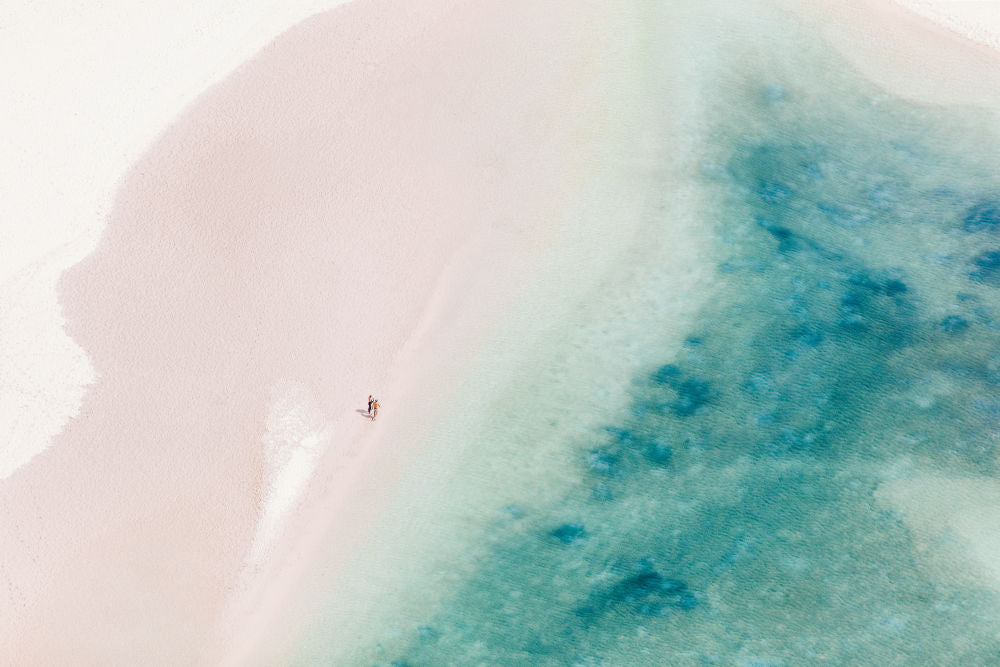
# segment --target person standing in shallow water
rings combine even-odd
[[[373,406],[374,399],[373,399],[372,395],[369,395],[368,400],[368,414],[371,415]]]
[[[372,405],[373,412],[371,417],[372,421],[376,420],[379,408],[379,403],[378,399],[375,399]]]

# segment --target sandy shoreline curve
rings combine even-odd
[[[904,20],[900,25],[899,16],[890,12],[885,14],[875,14],[880,20],[875,25],[867,24],[865,28],[877,34],[881,30],[889,31],[900,41],[899,50],[887,55],[881,53],[878,67],[900,66],[900,62],[893,59],[910,49],[915,49],[925,56],[927,52],[925,40],[927,27],[920,18],[914,25]],[[902,71],[880,82],[890,89],[904,95],[908,92],[907,86],[922,77],[918,60],[911,60],[905,63]],[[931,34],[935,40],[933,46],[942,54],[962,46],[962,40],[949,31],[932,29]],[[981,63],[983,53],[977,45],[965,52],[957,61],[959,65],[949,62],[942,68],[942,72],[951,72],[950,68],[967,66],[969,61]],[[854,30],[859,34],[867,34],[857,25],[858,15],[841,15],[836,18],[844,23],[838,29],[846,32]],[[978,96],[978,91],[972,91],[970,97],[959,101],[969,104],[992,102],[993,98],[989,96]],[[309,597],[300,595],[285,598],[286,609],[297,609],[304,599]],[[358,542],[371,538],[362,527],[356,527],[355,535],[359,535]],[[927,98],[933,102],[940,103],[949,101],[938,96]],[[819,10],[813,16],[814,21],[818,17],[829,18]],[[279,651],[270,654],[273,659],[284,654]],[[339,618],[346,623],[350,622],[343,614]],[[997,55],[991,52],[986,56],[993,59]],[[340,636],[351,636],[348,630]],[[906,13],[903,9],[893,8],[898,12]],[[289,647],[295,644],[294,639],[289,641]],[[414,373],[410,376],[420,377],[420,373]],[[286,595],[289,589],[283,589]],[[275,609],[281,608],[276,604]]]
[[[635,87],[627,72],[604,71],[629,60],[600,61],[611,51],[600,31],[635,20],[628,11],[562,1],[539,6],[457,0],[435,3],[359,0],[298,24],[199,97],[124,175],[98,248],[61,277],[58,290],[67,328],[97,372],[79,410],[48,449],[0,485],[0,530],[16,548],[2,557],[7,587],[0,654],[18,664],[248,664],[265,655],[275,660],[294,643],[302,618],[288,610],[310,607],[315,553],[335,563],[370,536],[367,522],[406,459],[397,447],[416,440],[433,416],[420,410],[451,388],[478,344],[539,275],[571,222],[570,211],[602,160],[615,159],[602,140],[631,99],[596,83]],[[949,37],[926,49],[898,20],[904,9],[871,10],[858,34],[893,34],[922,57],[956,48]],[[384,399],[383,423],[371,424],[358,412],[370,391]],[[970,49],[940,69],[962,71],[997,54]],[[994,100],[996,95],[970,84],[966,104]],[[876,60],[873,77],[893,77],[893,60]],[[860,13],[838,15],[852,31]],[[273,526],[260,528],[274,502]],[[909,495],[886,490],[886,502]]]
[[[312,14],[347,0],[293,0],[289,2],[216,0],[187,6],[151,0],[140,7],[122,0],[113,1],[74,9],[71,20],[60,7],[14,2],[5,7],[5,38],[0,45],[0,71],[10,98],[0,122],[5,129],[5,152],[13,157],[0,167],[0,188],[5,204],[0,214],[0,370],[0,441],[10,444],[0,449],[0,482],[45,449],[81,406],[81,398],[95,373],[83,350],[64,333],[62,316],[56,294],[59,275],[94,251],[113,203],[119,179],[157,137],[206,87],[221,79],[284,30]]]
[[[272,585],[255,591],[272,558],[246,572],[246,558],[255,538],[269,475],[264,447],[272,388],[286,382],[307,388],[331,437],[308,495],[327,510],[383,465],[360,464],[379,451],[359,408],[368,392],[393,386],[401,353],[420,357],[422,343],[457,321],[421,321],[437,289],[442,310],[454,299],[480,301],[463,314],[454,359],[467,354],[514,282],[521,286],[562,220],[559,213],[591,156],[590,134],[604,134],[605,111],[590,107],[614,91],[591,90],[592,77],[573,68],[594,67],[590,30],[576,30],[569,3],[508,13],[503,4],[439,3],[432,12],[422,3],[357,2],[303,22],[198,99],[125,175],[99,247],[60,280],[60,298],[70,334],[88,354],[97,372],[79,413],[50,447],[0,488],[3,532],[23,548],[5,558],[5,568],[17,586],[7,644],[15,662],[215,663],[219,631],[225,643],[247,641],[241,593],[258,609],[275,593]],[[399,397],[384,397],[386,414],[404,415]],[[442,268],[458,262],[464,269],[438,286]],[[274,558],[285,570],[295,558],[277,545]],[[235,624],[233,637],[218,628],[219,618]]]

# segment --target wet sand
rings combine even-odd
[[[244,632],[245,594],[268,622],[268,562],[284,549],[317,546],[329,532],[369,511],[353,504],[349,485],[384,474],[375,428],[403,414],[405,377],[421,391],[434,390],[435,377],[407,378],[406,362],[443,329],[458,326],[462,333],[436,371],[462,360],[511,289],[530,279],[533,257],[562,222],[557,206],[591,158],[584,133],[600,132],[604,111],[591,109],[585,124],[564,120],[611,92],[593,90],[576,69],[591,66],[590,42],[566,4],[508,12],[503,3],[439,5],[360,2],[305,21],[199,98],[124,176],[98,249],[60,279],[60,299],[70,336],[85,350],[98,375],[80,409],[51,447],[0,487],[3,532],[18,549],[4,557],[15,612],[5,642],[16,662],[188,663],[218,660],[220,646]],[[272,392],[290,382],[305,390],[325,423],[317,479],[300,521],[320,534],[255,547],[253,567],[246,564],[275,475],[264,452]],[[355,412],[372,390],[385,401],[377,426]],[[425,318],[429,303],[441,310],[454,298],[473,307],[455,317]],[[324,515],[317,528],[315,511],[333,504],[346,520]]]
[[[565,210],[603,154],[594,138],[615,125],[614,91],[592,88],[602,52],[593,46],[602,12],[567,2],[537,7],[452,2],[427,13],[426,3],[357,2],[300,24],[198,99],[125,175],[97,250],[60,279],[59,294],[68,332],[90,358],[97,375],[80,409],[47,451],[0,485],[0,531],[13,546],[2,559],[8,592],[0,644],[13,663],[165,664],[242,661],[268,632],[290,638],[301,619],[287,611],[301,605],[315,554],[350,550],[365,539],[367,520],[392,482],[405,432],[418,433],[428,417],[406,404],[444,394],[477,344],[530,282],[566,224]],[[260,538],[259,525],[280,472],[268,455],[269,413],[291,385],[314,411],[286,441],[295,452],[311,437],[318,447],[310,481],[296,486],[270,537]],[[951,522],[972,503],[949,480],[945,495],[957,498],[941,516],[909,512],[920,525]],[[357,413],[372,390],[385,402],[376,426]],[[379,437],[385,420],[405,420],[392,444]],[[908,506],[913,493],[889,488],[885,501]],[[974,55],[942,65],[966,71]],[[954,37],[941,35],[940,50],[953,49]],[[957,530],[963,539],[975,539],[976,531]]]

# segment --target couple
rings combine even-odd
[[[379,408],[379,404],[378,400],[373,398],[372,395],[369,395],[368,400],[368,412],[371,417],[371,420],[374,421],[377,417],[378,412]]]

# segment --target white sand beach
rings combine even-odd
[[[279,615],[270,606],[296,588],[294,557],[307,559],[321,537],[341,544],[367,510],[359,480],[377,487],[400,453],[386,454],[365,416],[358,413],[367,391],[380,393],[386,415],[418,425],[422,416],[406,407],[408,391],[440,397],[442,374],[453,371],[512,295],[522,292],[567,220],[564,200],[580,190],[610,134],[616,81],[594,87],[606,65],[592,60],[603,44],[596,17],[582,14],[571,28],[565,4],[510,16],[496,7],[441,6],[433,13],[418,5],[358,3],[303,23],[185,111],[123,177],[97,250],[61,278],[59,290],[69,335],[86,350],[96,373],[79,410],[49,448],[4,481],[5,533],[26,546],[5,562],[19,610],[9,626],[14,660],[36,662],[72,656],[86,660],[188,662],[218,656],[217,635],[239,647],[239,636],[255,637]],[[315,470],[310,502],[297,508],[308,476]],[[538,53],[531,44],[544,35],[558,37]],[[298,396],[307,402],[287,412],[281,405]],[[44,521],[23,520],[41,506]],[[429,367],[421,377],[409,370],[418,362]],[[131,286],[108,299],[110,285]],[[265,625],[246,622],[250,608]],[[277,528],[289,518],[296,529]]]
[[[711,249],[690,218],[683,178],[698,125],[690,75],[656,62],[657,82],[644,77],[648,46],[632,38],[646,17],[636,7],[563,1],[535,3],[356,0],[349,3],[199,3],[140,12],[102,6],[76,18],[47,14],[27,3],[17,6],[5,64],[28,52],[43,69],[2,66],[17,95],[1,120],[14,159],[0,173],[5,208],[0,226],[0,531],[8,547],[0,558],[0,658],[6,664],[284,664],[299,644],[330,590],[366,592],[364,548],[421,550],[449,531],[382,515],[414,466],[450,464],[424,435],[456,410],[477,411],[500,395],[461,395],[485,345],[519,363],[612,275],[622,275],[646,241],[647,209],[662,202],[636,199],[648,167],[665,170],[672,182],[673,237],[659,282],[684,294],[712,281]],[[998,105],[997,67],[1000,15],[992,2],[823,3],[803,14],[869,77],[898,94],[936,103]],[[887,485],[878,498],[928,540],[946,530],[987,577],[996,577],[995,481],[937,479],[930,470]],[[630,361],[628,339],[615,341],[622,353],[602,401],[621,402]],[[361,634],[382,618],[374,602],[362,601],[340,631]],[[698,297],[666,307],[679,339]],[[568,395],[538,398],[541,412],[558,411],[559,401],[594,400]],[[377,423],[363,413],[369,392],[383,401]],[[422,498],[460,504],[446,489],[428,489]],[[676,147],[670,161],[656,151],[665,143]],[[672,102],[670,113],[650,106],[649,100]],[[966,86],[937,82],[967,77]]]

